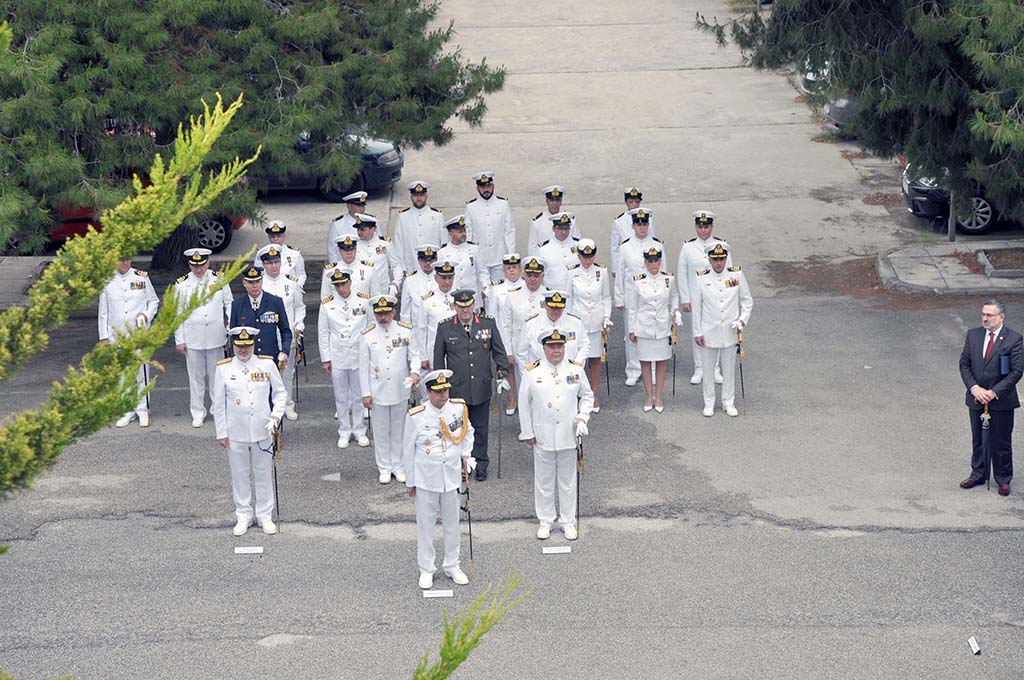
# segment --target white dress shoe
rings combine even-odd
[[[632,377],[628,377],[625,381],[625,385],[628,386],[635,386],[640,378]]]
[[[600,408],[599,406],[595,406],[592,410],[591,412],[592,414],[596,414],[600,412]]]
[[[264,534],[272,535],[277,533],[277,527],[275,523],[270,519],[266,519],[259,522],[261,528]]]
[[[359,435],[357,439],[357,445],[361,447],[367,447],[371,444],[369,438],[365,435]]]
[[[336,410],[333,415],[333,417],[336,421],[338,418],[338,414]]]
[[[728,405],[724,407],[724,409],[727,416],[734,417],[738,416],[738,410],[732,405]]]
[[[378,477],[379,483],[384,484],[388,484],[391,479],[391,472],[381,472]]]
[[[338,438],[337,444],[337,448],[342,449],[348,448],[350,441],[350,436],[344,436]]]
[[[516,414],[516,408],[506,408],[504,413],[508,416],[512,416]]]
[[[696,373],[691,376],[689,381],[691,385],[699,385],[702,381],[702,376]]]
[[[721,372],[719,368],[716,368],[714,374],[714,380],[715,384],[723,384],[723,377]]]
[[[397,482],[402,483],[406,483],[406,476],[404,471],[398,471],[393,474]]]
[[[140,427],[150,427],[150,415],[147,413],[141,413],[138,415]]]
[[[460,568],[456,567],[445,572],[448,577],[457,585],[466,585],[470,582],[467,576]]]
[[[419,588],[424,590],[428,590],[432,588],[433,582],[433,574],[429,572],[421,572],[419,577],[418,584]]]
[[[703,408],[703,415],[706,417],[710,417],[714,415],[714,407],[712,406],[708,406]]]
[[[136,415],[133,411],[125,414],[116,421],[115,427],[120,428],[126,427],[129,424],[135,419]]]
[[[666,407],[662,406],[655,406],[654,409],[657,413],[663,413]]]
[[[653,410],[653,405],[644,405],[643,408],[643,412],[647,413]]]
[[[538,528],[536,533],[537,539],[544,540],[550,538],[550,525],[544,524],[542,523]]]
[[[289,420],[294,421],[298,419],[298,415],[293,407],[286,407],[284,414],[285,418]]]
[[[198,428],[202,427],[204,422],[204,418],[193,418],[191,424],[193,428]]]
[[[248,529],[251,524],[251,520],[238,520],[235,525],[233,529],[233,535],[237,537],[246,534]]]
[[[566,539],[571,541],[578,539],[578,533],[576,529],[574,524],[567,524],[562,527]]]

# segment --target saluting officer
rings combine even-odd
[[[260,332],[255,338],[255,354],[274,358],[280,368],[286,365],[288,357],[287,349],[292,345],[292,333],[283,299],[262,290],[263,268],[252,266],[243,273],[243,285],[247,294],[238,297],[232,302],[229,326],[233,328],[244,326],[257,328]]]
[[[624,324],[626,362],[625,373],[627,386],[635,385],[640,376],[640,367],[636,345],[629,340],[630,329],[628,323],[628,315],[625,310],[627,288],[633,283],[633,277],[644,272],[644,252],[653,246],[661,247],[661,242],[650,234],[650,222],[653,214],[646,209],[638,208],[629,212],[633,225],[633,236],[622,241],[618,255],[618,269],[615,274],[614,289],[615,306],[623,313]]]
[[[332,276],[336,294],[322,298],[318,319],[318,345],[323,369],[331,376],[338,419],[338,449],[348,448],[351,439],[355,438],[359,446],[366,447],[370,442],[366,435],[366,426],[362,417],[361,390],[358,373],[359,359],[359,334],[367,325],[367,308],[365,302],[352,294],[351,275],[345,271],[336,270]]]
[[[535,479],[535,510],[540,524],[536,534],[538,539],[547,539],[556,516],[567,540],[576,540],[576,499],[575,438],[588,434],[587,425],[593,404],[593,395],[583,365],[565,357],[565,335],[557,328],[546,332],[536,341],[544,347],[544,358],[526,366],[519,396],[521,432],[519,438],[533,447]],[[554,503],[557,486],[558,514]]]
[[[523,284],[508,290],[505,303],[499,308],[500,317],[499,329],[508,354],[508,364],[515,367],[515,380],[520,381],[522,377],[523,366],[528,362],[525,355],[518,354],[521,347],[525,350],[527,343],[521,340],[520,336],[527,320],[537,314],[541,309],[545,295],[549,289],[544,284],[545,264],[541,258],[535,256],[528,259],[524,266]]]
[[[150,326],[159,308],[159,301],[147,272],[131,268],[131,257],[119,257],[116,273],[100,293],[98,304],[98,331],[100,343],[105,343],[116,340],[116,336],[132,329]],[[149,427],[150,418],[146,397],[142,397],[135,409],[124,414],[115,423],[115,427],[125,427],[138,415],[140,427]],[[146,380],[144,366],[139,369],[136,380],[140,390],[144,388]]]
[[[339,216],[333,221],[328,230],[326,248],[327,262],[338,262],[340,258],[337,247],[337,241],[347,235],[356,238],[355,221],[356,215],[365,214],[368,193],[364,191],[357,191],[343,197],[342,201],[346,204],[346,212]]]
[[[294,345],[280,348],[289,355],[282,375],[288,394],[285,412],[286,419],[294,421],[298,416],[295,410],[294,394],[292,392],[292,382],[296,368],[296,356],[300,338],[304,332],[304,322],[307,311],[304,299],[304,293],[296,276],[282,273],[282,264],[281,253],[276,245],[270,244],[260,249],[258,255],[264,266],[263,290],[267,293],[275,295],[283,301],[292,335]]]
[[[699,210],[692,213],[695,223],[696,236],[684,243],[680,250],[677,267],[677,281],[682,312],[691,314],[692,304],[690,291],[696,284],[697,272],[709,268],[710,264],[706,253],[718,243],[727,251],[731,250],[728,243],[721,239],[712,235],[715,217],[714,213],[706,210]],[[702,351],[693,341],[691,345],[694,363],[694,371],[689,383],[696,385],[701,382],[703,373],[702,366]],[[716,383],[722,383],[722,377],[719,367],[716,367],[714,377]],[[730,268],[733,264],[731,254],[726,260],[726,266]]]
[[[569,290],[569,269],[579,264],[577,253],[577,246],[579,239],[571,236],[571,230],[576,221],[572,214],[564,212],[551,216],[553,238],[542,242],[537,254],[544,260],[546,266],[545,277],[545,283],[550,289]]]
[[[465,220],[468,230],[467,238],[479,245],[480,266],[486,270],[483,279],[484,283],[499,277],[501,270],[501,258],[504,253],[516,250],[516,236],[511,207],[507,199],[494,195],[494,173],[489,171],[477,173],[474,177],[478,196],[466,203]],[[482,286],[477,290],[483,290]]]
[[[453,395],[466,401],[476,437],[472,454],[477,461],[476,480],[486,481],[489,461],[487,450],[492,374],[491,361],[497,366],[498,390],[499,395],[510,388],[505,377],[509,371],[506,350],[496,324],[492,318],[474,313],[474,290],[463,289],[453,293],[456,315],[449,321],[442,321],[437,328],[432,365],[436,369],[446,368],[453,371],[452,390]]]
[[[417,271],[407,275],[403,284],[399,311],[402,320],[409,322],[415,329],[419,303],[422,299],[434,286],[434,265],[437,260],[438,246],[431,244],[420,244],[416,250]]]
[[[489,280],[488,275],[488,269],[484,264],[480,246],[476,243],[467,239],[467,220],[462,214],[454,217],[446,223],[449,241],[440,248],[438,254],[439,259],[451,262],[456,267],[456,274],[455,285],[457,289],[469,289],[484,292]],[[483,296],[479,295],[476,301],[475,308],[482,308],[484,303]]]
[[[634,236],[631,212],[639,208],[643,197],[642,191],[635,187],[627,187],[623,193],[626,210],[618,215],[613,222],[611,230],[610,251],[610,258],[609,267],[613,277],[616,277],[620,265],[619,260],[619,250],[623,241]],[[656,237],[656,229],[653,215],[650,215],[648,228],[650,237]]]
[[[230,316],[232,298],[229,285],[225,284],[208,302],[194,310],[175,331],[175,345],[178,352],[185,355],[190,389],[190,410],[193,427],[202,427],[206,415],[205,400],[208,387],[211,394],[218,361],[223,358],[227,338],[226,323]],[[210,250],[203,248],[191,248],[183,251],[191,273],[178,278],[173,287],[173,295],[179,311],[184,310],[194,295],[205,295],[210,287],[215,286],[219,275],[209,269]]]
[[[728,416],[737,416],[738,412],[734,405],[735,395],[735,372],[737,332],[744,328],[750,317],[753,301],[749,287],[739,266],[727,267],[728,252],[719,242],[707,253],[712,267],[697,272],[695,291],[691,291],[693,315],[693,328],[696,344],[703,349],[703,381],[704,416],[714,416],[715,386],[712,374],[716,364],[720,364],[723,376],[722,391],[722,406]]]
[[[214,418],[218,445],[228,449],[236,520],[233,532],[236,537],[245,534],[255,517],[265,534],[274,534],[278,530],[272,519],[275,502],[272,483],[273,456],[272,435],[280,424],[286,400],[283,382],[273,358],[254,355],[255,338],[261,333],[257,328],[244,326],[230,329],[235,357],[220,360],[217,367],[211,408]],[[255,509],[250,489],[250,474],[255,488]]]
[[[588,377],[591,385],[599,385],[604,341],[603,334],[604,330],[612,326],[611,315],[612,303],[610,289],[610,278],[606,268],[596,263],[597,245],[592,239],[585,238],[580,240],[577,247],[578,262],[570,271],[569,309],[573,315],[581,319],[584,329],[588,335],[589,351],[587,355],[587,365]],[[600,412],[595,389],[594,413]]]
[[[564,187],[557,185],[552,185],[545,188],[543,192],[545,197],[546,209],[538,213],[531,222],[527,250],[527,255],[537,255],[541,244],[554,237],[551,218],[560,213],[565,191]],[[581,235],[574,218],[573,221],[570,236],[579,239]]]
[[[371,421],[375,458],[381,484],[389,483],[393,475],[398,482],[406,482],[406,477],[402,465],[402,446],[406,412],[411,388],[419,383],[419,360],[412,348],[412,330],[408,323],[394,320],[397,299],[390,295],[381,295],[370,299],[376,322],[364,328],[359,337],[359,374],[363,407],[371,410]]]
[[[283,222],[274,220],[265,229],[270,244],[276,246],[280,252],[282,260],[281,273],[293,275],[297,278],[300,285],[304,288],[307,278],[304,259],[299,250],[285,243],[287,227]],[[254,258],[253,264],[259,266],[260,262],[259,253]]]
[[[358,238],[351,235],[346,235],[337,241],[340,257],[339,261],[325,264],[321,285],[321,297],[325,297],[333,292],[333,286],[331,278],[335,271],[345,271],[351,274],[353,294],[367,303],[372,295],[386,294],[388,287],[387,273],[385,268],[375,268],[372,261],[358,259],[357,254]]]
[[[542,311],[527,319],[522,331],[517,337],[521,345],[517,350],[517,357],[521,357],[526,364],[543,358],[543,350],[539,338],[548,330],[559,328],[565,340],[565,352],[569,357],[582,364],[586,363],[590,350],[589,335],[579,317],[566,312],[567,296],[564,291],[549,289],[544,295]]]
[[[417,263],[419,244],[441,244],[445,238],[444,217],[440,210],[427,206],[428,194],[430,183],[425,181],[415,181],[408,185],[412,206],[398,212],[391,240],[391,254],[393,266],[409,276],[418,270]]]
[[[407,473],[408,494],[415,499],[417,531],[417,562],[420,570],[419,587],[426,590],[432,588],[436,556],[434,536],[438,514],[442,520],[444,555],[442,569],[456,585],[468,585],[469,579],[460,568],[459,493],[462,468],[472,469],[474,462],[470,455],[474,445],[474,431],[469,419],[467,407],[462,399],[449,399],[451,370],[436,370],[425,375],[428,402],[409,409],[403,444],[403,466]]]

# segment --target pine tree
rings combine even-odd
[[[957,197],[971,196],[980,184],[1005,216],[1024,220],[1024,28],[1024,13],[1018,0],[776,0],[770,13],[751,12],[723,23],[697,15],[697,26],[714,33],[722,45],[730,36],[755,68],[774,68],[791,64],[821,73],[826,67],[831,94],[855,94],[863,108],[852,126],[861,147],[885,157],[902,152],[924,174],[942,178]]]
[[[49,226],[57,219],[56,206],[95,206],[98,211],[116,204],[130,193],[129,177],[174,140],[178,124],[201,98],[210,102],[217,91],[230,101],[244,92],[247,104],[208,160],[217,164],[264,146],[259,162],[248,172],[248,185],[228,193],[207,211],[259,216],[254,192],[266,186],[268,177],[282,177],[311,161],[325,179],[324,190],[344,190],[361,163],[359,135],[381,137],[409,147],[450,141],[453,116],[478,126],[485,111],[484,95],[502,87],[505,72],[483,63],[470,63],[449,46],[453,26],[431,27],[438,4],[422,0],[231,0],[184,0],[76,2],[72,0],[9,0],[5,5],[17,58],[0,65],[0,252],[14,242],[20,252],[37,252],[45,243]],[[308,161],[295,148],[300,135],[309,135]]]

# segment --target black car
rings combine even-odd
[[[948,219],[950,199],[949,192],[941,186],[938,180],[930,177],[918,176],[913,170],[912,165],[908,164],[903,173],[902,182],[902,196],[910,212],[915,215],[932,219]],[[998,211],[989,199],[985,197],[984,192],[980,190],[969,201],[969,208],[964,214],[956,216],[958,229],[965,234],[981,234],[990,230],[998,220]]]
[[[350,186],[340,191],[327,189],[311,163],[306,165],[304,172],[296,173],[284,178],[269,178],[267,190],[319,190],[328,201],[340,201],[343,195],[356,191],[364,191],[371,192],[388,188],[400,179],[404,165],[404,155],[398,147],[389,141],[353,136],[352,140],[360,144],[362,153],[360,170]],[[307,154],[311,147],[309,140],[304,137],[294,147],[302,154]]]

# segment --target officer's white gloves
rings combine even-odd
[[[610,318],[605,318],[602,323],[602,328],[606,329],[615,326]]]
[[[410,389],[413,385],[413,380],[411,376],[407,376],[403,381],[403,388],[406,389]]]
[[[294,330],[296,334],[300,334],[304,332],[304,322],[299,322],[295,324]]]
[[[575,433],[575,437],[581,437],[589,434],[587,423],[581,420],[576,422]]]
[[[477,461],[474,457],[470,456],[462,457],[467,470],[470,473],[474,471],[477,465]]]
[[[139,313],[136,317],[135,321],[138,328],[145,328],[147,325],[147,319],[145,314]]]
[[[741,330],[744,328],[744,324],[741,320],[737,319],[738,320],[734,320],[731,324],[731,327],[736,330]]]
[[[682,318],[681,314],[678,310],[674,312],[674,321],[676,325],[682,325]]]
[[[507,379],[503,378],[498,381],[497,386],[497,393],[500,395],[507,391],[511,391],[511,386]]]
[[[272,417],[268,419],[265,428],[269,435],[273,435],[277,429],[278,425],[277,421]]]
[[[282,364],[286,363],[288,358],[288,354],[284,352],[279,352],[277,359],[278,360],[278,364]]]

